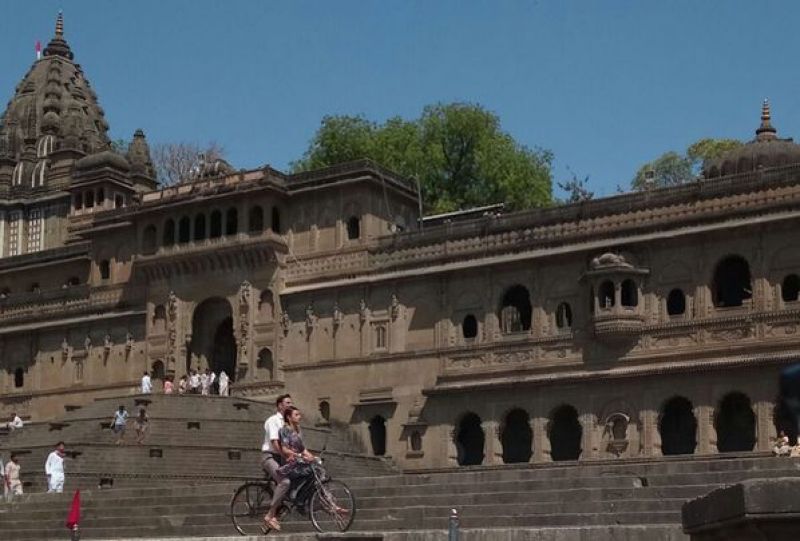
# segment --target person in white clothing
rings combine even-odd
[[[229,378],[223,369],[219,375],[219,396],[228,396],[228,392]]]
[[[6,425],[10,430],[19,429],[24,426],[23,420],[22,420],[15,411],[11,415],[11,421]]]
[[[195,369],[191,369],[191,374],[189,378],[189,390],[191,394],[199,394],[201,382],[200,377]]]
[[[209,374],[209,370],[207,368],[200,376],[200,380],[201,394],[207,397],[210,393],[210,387],[209,380],[210,382]]]
[[[14,496],[21,495],[23,494],[23,489],[20,477],[20,467],[17,454],[12,453],[9,461],[4,468],[5,490],[5,498],[10,502]]]
[[[214,371],[210,371],[209,374],[209,394],[214,394],[214,385],[217,379],[217,377]]]
[[[55,449],[48,456],[45,466],[45,470],[48,482],[48,493],[62,493],[65,479],[64,468],[64,461],[65,451],[64,442],[60,441],[56,445]]]
[[[276,483],[269,511],[264,518],[265,525],[274,530],[279,530],[280,526],[274,514],[290,487],[291,482],[289,478],[281,476],[278,471],[283,460],[280,450],[279,434],[285,423],[284,418],[284,411],[293,405],[290,394],[283,394],[278,397],[276,401],[277,412],[266,420],[264,424],[265,438],[262,447],[262,468]]]
[[[152,383],[150,375],[145,371],[141,380],[141,390],[140,388],[142,394],[152,394]]]

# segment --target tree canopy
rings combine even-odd
[[[654,160],[643,165],[639,168],[631,184],[633,189],[640,190],[646,187],[645,177],[648,171],[653,172],[653,187],[662,187],[678,185],[693,180],[701,171],[705,163],[717,158],[727,151],[742,145],[741,141],[730,139],[718,139],[704,138],[692,144],[682,154],[672,151],[666,152]]]
[[[410,120],[394,117],[381,124],[369,120],[362,116],[326,116],[302,158],[291,165],[294,172],[319,168],[357,159],[369,158],[405,176],[419,179],[426,211],[434,213],[446,212],[494,203],[504,202],[511,210],[549,205],[552,197],[551,152],[539,148],[531,149],[517,142],[501,128],[498,116],[475,103],[433,104],[425,108],[419,118]]]

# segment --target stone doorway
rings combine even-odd
[[[465,466],[482,464],[484,457],[484,453],[485,435],[481,425],[481,420],[479,416],[470,412],[463,416],[457,425],[455,435],[455,442],[457,453],[457,461],[459,465]]]
[[[224,370],[232,382],[236,380],[236,343],[233,331],[233,321],[231,304],[226,299],[219,297],[212,297],[199,304],[194,311],[192,321],[192,340],[190,346],[191,355],[187,361],[187,371],[192,368],[200,370],[208,368],[217,373]]]
[[[532,440],[533,436],[528,413],[524,409],[516,408],[508,412],[505,417],[501,431],[501,442],[503,450],[502,458],[504,463],[525,463],[529,462],[532,454]]]
[[[386,419],[378,414],[370,420],[369,427],[370,441],[372,449],[373,455],[378,456],[384,456],[386,452],[387,435],[386,424]]]
[[[717,446],[719,452],[732,452],[753,451],[756,440],[756,432],[755,415],[752,409],[751,402],[748,396],[739,392],[733,392],[728,394],[720,401],[718,410],[715,419],[715,426],[717,433]]]
[[[676,395],[664,404],[659,422],[659,431],[661,438],[662,455],[669,455],[694,454],[697,443],[696,433],[697,429],[697,421],[694,415],[692,403],[686,398]]]
[[[582,427],[579,421],[576,409],[570,405],[563,405],[556,409],[551,416],[548,428],[548,433],[551,449],[551,457],[553,461],[572,460],[578,460],[581,453]]]

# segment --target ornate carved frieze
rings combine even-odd
[[[245,364],[248,359],[248,345],[250,334],[251,316],[250,318],[251,308],[252,285],[246,280],[240,285],[239,298],[239,324],[238,328],[239,354],[239,360],[240,364]]]

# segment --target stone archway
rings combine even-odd
[[[553,461],[572,460],[579,460],[582,450],[581,442],[583,430],[579,420],[577,411],[573,406],[565,404],[557,408],[551,415],[548,427],[548,433],[551,449],[551,457]]]
[[[479,416],[474,413],[470,412],[462,416],[456,427],[455,434],[455,441],[457,452],[457,460],[459,465],[478,465],[482,464],[484,457],[484,453],[485,435],[481,425],[481,420]]]
[[[533,437],[530,425],[530,418],[527,412],[520,408],[516,408],[509,411],[504,419],[500,435],[501,442],[503,451],[502,456],[504,463],[524,463],[529,462],[532,454],[532,443]]]
[[[731,392],[723,397],[719,404],[719,408],[715,417],[715,426],[717,434],[717,446],[719,452],[732,452],[753,451],[756,441],[756,421],[749,396],[740,392]]]
[[[697,444],[697,421],[694,415],[692,402],[681,396],[673,396],[663,406],[658,426],[662,443],[662,455],[694,454]]]
[[[237,351],[235,338],[233,332],[233,322],[232,307],[228,300],[220,297],[212,297],[205,300],[195,308],[192,320],[192,340],[190,345],[191,355],[189,362],[194,364],[186,369],[195,368],[201,369],[208,368],[217,373],[224,370],[232,382],[236,377],[236,363]]]

